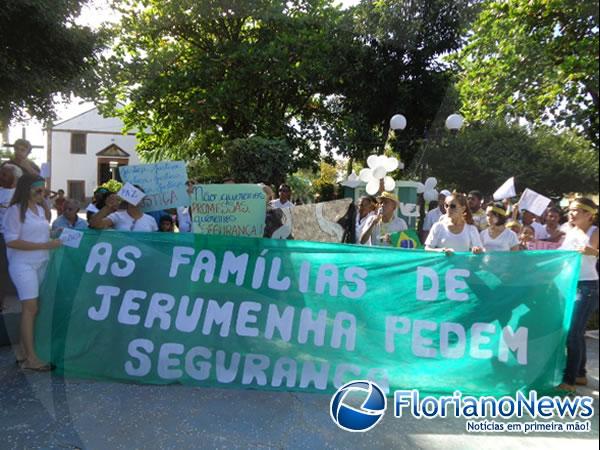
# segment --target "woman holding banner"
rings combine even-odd
[[[49,229],[49,221],[50,213],[44,200],[45,180],[39,176],[26,173],[18,181],[13,198],[4,218],[4,236],[6,243],[10,277],[15,285],[22,308],[20,337],[21,353],[17,359],[23,369],[38,371],[47,371],[53,369],[50,365],[43,362],[39,359],[34,349],[34,324],[38,309],[39,286],[43,280],[49,256],[49,251],[62,245],[60,240],[50,240]]]
[[[446,197],[445,201],[446,209],[446,215],[433,225],[429,234],[425,242],[425,249],[429,251],[443,252],[447,255],[451,255],[455,252],[464,252],[471,251],[475,254],[483,253],[483,249],[478,229],[474,224],[467,202],[466,196],[457,192],[453,192],[451,196]]]
[[[504,208],[502,203],[495,203],[486,207],[486,219],[489,227],[480,232],[480,237],[485,251],[515,251],[519,250],[519,243],[518,236],[512,231],[505,227],[508,214]]]
[[[563,383],[557,388],[571,392],[575,392],[575,385],[586,385],[586,356],[585,327],[590,316],[598,307],[598,273],[596,269],[596,264],[599,253],[599,236],[598,227],[593,224],[597,219],[598,207],[592,200],[585,198],[579,198],[570,203],[568,212],[569,220],[572,227],[567,233],[560,249],[566,250],[575,250],[583,254],[576,297],[567,343],[567,362],[563,377]]]

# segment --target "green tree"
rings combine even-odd
[[[240,138],[229,141],[224,145],[224,165],[227,169],[230,176],[240,183],[253,183],[262,182],[278,187],[286,178],[292,167],[292,152],[285,139],[271,140],[257,137]]]
[[[296,0],[285,2],[273,0],[241,0],[226,2],[210,0],[120,0],[115,3],[122,15],[122,21],[113,31],[115,37],[112,56],[104,60],[98,72],[101,96],[106,111],[119,114],[128,128],[138,130],[139,153],[148,160],[171,158],[194,159],[204,157],[216,162],[220,157],[225,143],[232,140],[258,136],[268,139],[285,139],[294,153],[295,166],[309,165],[319,158],[321,132],[318,125],[324,98],[334,91],[335,79],[330,76],[329,66],[343,43],[336,25],[341,13],[323,0]],[[123,109],[118,106],[119,99],[127,103]]]
[[[541,128],[532,133],[522,127],[500,123],[489,123],[485,125],[476,125],[468,127],[455,136],[450,136],[436,143],[422,143],[426,146],[424,158],[430,174],[438,178],[438,185],[447,188],[455,188],[464,192],[475,189],[491,195],[509,177],[514,176],[519,190],[527,187],[547,196],[558,197],[565,193],[572,192],[594,193],[598,190],[597,154],[590,142],[573,132],[558,133],[547,128]]]
[[[3,0],[0,11],[0,127],[5,127],[13,119],[23,118],[25,114],[43,120],[54,117],[53,98],[56,93],[67,95],[72,92],[80,92],[85,86],[85,75],[95,60],[94,55],[100,43],[99,37],[88,28],[77,25],[75,21],[85,0]]]
[[[456,59],[461,71],[458,87],[463,104],[463,110],[468,120],[475,121],[495,118],[516,120],[523,117],[533,124],[549,123],[583,130],[589,139],[597,145],[599,136],[598,119],[598,65],[599,29],[597,0],[487,0],[468,35],[467,44],[461,51]]]
[[[346,18],[360,47],[350,47],[342,57],[346,68],[342,76],[339,94],[329,99],[331,132],[329,136],[331,147],[336,148],[344,155],[364,161],[373,152],[382,153],[388,132],[390,118],[397,113],[405,114],[408,122],[407,128],[397,136],[393,143],[395,152],[399,154],[405,165],[409,168],[418,148],[418,142],[427,132],[437,118],[446,116],[458,109],[459,104],[452,90],[453,80],[448,65],[442,62],[441,56],[459,48],[462,29],[470,22],[473,9],[470,1],[442,0],[383,0],[374,2],[366,0],[348,11]]]

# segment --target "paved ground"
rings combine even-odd
[[[583,433],[537,433],[467,434],[464,419],[436,419],[394,418],[390,406],[381,423],[368,433],[351,433],[339,430],[329,417],[330,395],[267,392],[174,386],[145,386],[63,378],[49,373],[35,374],[22,372],[16,367],[11,347],[0,347],[0,449],[44,448],[129,449],[279,448],[452,449],[572,449],[598,448],[598,415],[591,420],[591,431]],[[588,358],[590,385],[580,390],[580,394],[593,396],[596,415],[598,411],[598,333],[588,339]],[[9,312],[19,308],[14,302],[9,302]]]

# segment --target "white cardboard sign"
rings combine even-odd
[[[83,232],[74,229],[68,228],[64,228],[59,238],[63,243],[63,245],[70,247],[79,248],[83,234]]]
[[[520,211],[526,210],[540,217],[544,212],[548,205],[551,201],[550,199],[534,191],[527,188],[522,194],[520,199],[518,205]]]
[[[137,206],[139,202],[143,199],[145,195],[142,191],[131,184],[132,183],[126,182],[117,194],[118,196],[127,202],[135,206]]]

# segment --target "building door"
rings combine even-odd
[[[67,197],[69,198],[78,200],[80,202],[85,202],[85,181],[81,181],[67,180]]]
[[[99,158],[98,161],[97,172],[98,176],[97,181],[98,186],[113,178],[113,170],[115,171],[114,175],[114,179],[120,182],[122,181],[118,169],[111,168],[111,161],[114,167],[116,162],[119,166],[128,165],[128,159],[121,158],[115,159],[117,158],[111,159]]]

